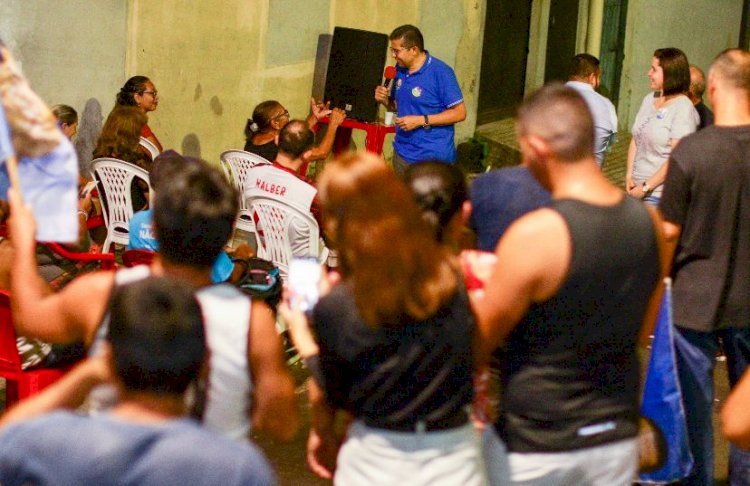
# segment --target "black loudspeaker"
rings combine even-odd
[[[323,101],[325,94],[326,77],[331,49],[332,38],[332,34],[320,34],[318,40],[313,77],[312,95],[316,100]]]
[[[378,105],[374,98],[374,88],[383,82],[383,73],[387,54],[388,36],[380,33],[340,27],[335,27],[331,46],[325,85],[324,99],[331,102],[331,106],[345,109],[348,118],[366,122],[377,122]]]

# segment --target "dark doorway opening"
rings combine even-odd
[[[599,91],[606,96],[617,106],[618,102],[624,52],[625,29],[627,16],[627,0],[605,0],[604,9],[600,55],[602,75]]]
[[[738,47],[745,49],[748,49],[750,46],[750,4],[750,0],[743,0],[742,16],[740,30],[739,43]]]
[[[526,66],[528,55],[530,22],[532,0],[487,0],[485,27],[482,56],[478,103],[477,123],[482,124],[498,120],[513,114],[523,99],[526,74]]]
[[[550,9],[545,64],[545,83],[553,80],[567,82],[570,60],[576,53],[576,39],[578,28],[579,0],[551,0]]]

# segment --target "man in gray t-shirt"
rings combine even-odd
[[[274,483],[273,474],[261,453],[252,445],[219,436],[185,417],[184,397],[189,387],[195,382],[206,359],[206,339],[201,309],[194,295],[194,288],[186,282],[163,278],[149,278],[115,288],[110,304],[109,342],[112,348],[104,356],[89,358],[56,383],[22,402],[4,415],[0,425],[0,483],[6,486],[27,484],[44,485],[98,484],[140,485],[190,484],[195,485],[269,485]],[[117,385],[120,402],[108,413],[87,417],[64,409],[76,406],[92,387],[110,379]]]

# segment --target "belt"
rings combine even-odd
[[[400,432],[425,432],[449,430],[463,426],[468,422],[468,416],[465,410],[462,410],[450,416],[443,419],[431,421],[421,420],[415,422],[401,423],[384,423],[379,419],[364,417],[359,418],[366,426],[379,429]]]

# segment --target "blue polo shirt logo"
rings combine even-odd
[[[397,79],[396,85],[396,89],[399,89],[401,87],[402,83],[402,79],[398,78],[400,79]]]
[[[412,88],[411,92],[414,97],[420,97],[422,93],[422,89],[418,86],[414,86],[416,87]]]

